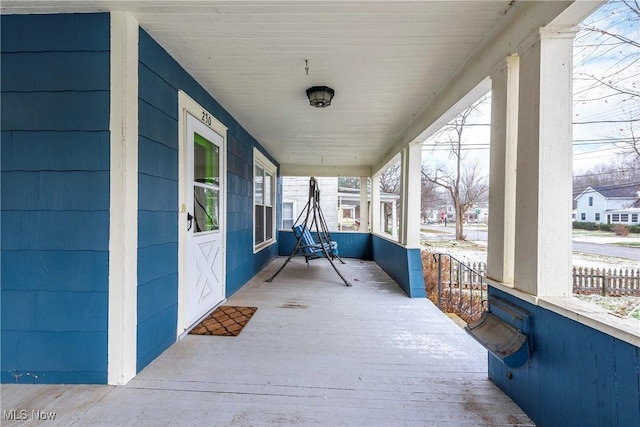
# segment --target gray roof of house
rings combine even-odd
[[[640,191],[640,186],[637,184],[629,184],[627,185],[620,185],[601,187],[592,187],[594,191],[596,191],[602,195],[607,198],[628,198],[633,199],[638,198],[638,191]]]

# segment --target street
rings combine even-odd
[[[577,252],[615,257],[628,259],[636,261],[640,261],[640,248],[626,247],[602,243],[585,242],[573,240],[573,250]],[[453,238],[455,231],[455,227],[451,225],[445,226],[438,224],[422,224],[422,229],[427,229],[432,232],[421,233],[421,239],[426,240],[433,240],[440,239],[446,236]],[[487,241],[487,233],[486,228],[480,227],[476,227],[475,224],[467,224],[464,229],[467,240],[474,241]]]

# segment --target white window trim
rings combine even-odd
[[[263,154],[256,147],[253,150],[252,187],[252,194],[253,202],[252,206],[253,230],[253,242],[254,254],[276,243],[277,241],[277,236],[276,232],[277,228],[277,184],[277,167]],[[256,203],[255,194],[255,166],[259,166],[274,176],[274,186],[272,198],[273,218],[271,227],[272,229],[272,238],[256,245],[255,236],[255,207]]]

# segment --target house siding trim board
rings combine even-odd
[[[108,384],[124,384],[136,375],[137,332],[135,326],[137,322],[137,296],[136,287],[129,285],[137,281],[138,189],[138,25],[129,14],[122,12],[112,12],[111,17],[110,106],[111,160],[110,189],[109,287]]]

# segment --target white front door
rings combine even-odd
[[[191,114],[186,113],[186,166],[185,170],[186,232],[184,244],[184,278],[181,282],[183,287],[184,331],[191,326],[225,298],[224,261],[224,196],[225,186],[223,170],[224,141],[223,136],[217,133]],[[181,225],[185,227],[185,222],[181,220]]]

